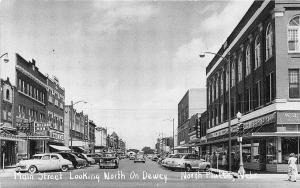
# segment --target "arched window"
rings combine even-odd
[[[261,64],[261,39],[259,35],[258,35],[255,40],[255,68],[258,68]]]
[[[273,50],[273,31],[272,24],[270,23],[267,28],[266,33],[266,60],[268,60],[271,56],[272,58],[273,53],[272,48]]]
[[[288,52],[300,52],[300,42],[299,44],[300,38],[300,15],[296,15],[289,23],[288,28]]]
[[[246,49],[246,76],[248,76],[251,72],[251,58],[250,49],[250,45],[248,45]]]
[[[238,62],[238,81],[241,81],[242,79],[242,75],[243,77],[242,72],[242,61],[243,63],[242,58],[242,54],[240,54]]]
[[[7,88],[6,93],[6,99],[9,100],[10,100],[10,92]]]
[[[225,80],[226,78],[225,89],[227,92],[229,85],[229,78],[230,80],[229,73],[229,69],[230,71],[229,66],[230,65],[227,65],[226,72],[226,76]]]
[[[216,76],[215,85],[216,90],[215,95],[216,100],[217,99],[219,95],[219,81],[218,76]]]

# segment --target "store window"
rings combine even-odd
[[[271,138],[267,138],[266,141],[266,162],[269,164],[276,164],[277,162],[277,154],[276,156],[277,152],[276,141],[275,139],[277,138],[272,137]]]
[[[283,138],[282,139],[282,163],[286,164],[288,163],[288,159],[290,154],[293,153],[297,156],[295,157],[299,156],[299,138],[295,137],[285,137]],[[299,161],[296,162],[299,164]]]

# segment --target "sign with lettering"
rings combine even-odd
[[[245,122],[243,122],[244,126],[244,130],[257,127],[268,124],[273,123],[276,121],[276,112],[274,112],[272,113],[258,118]],[[222,136],[228,134],[228,128],[226,128],[212,133],[209,133],[207,136],[207,138],[212,138]],[[231,127],[231,132],[233,133],[238,131],[238,129],[237,125]]]
[[[300,124],[300,112],[278,112],[277,115],[277,124]]]
[[[56,141],[61,142],[65,141],[64,140],[64,133],[51,129],[50,129],[49,133],[50,131],[50,138],[51,138]]]

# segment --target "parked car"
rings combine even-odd
[[[87,156],[87,154],[82,154],[87,160],[90,165],[92,165],[96,163],[94,159],[90,157]]]
[[[200,158],[198,155],[194,154],[184,154],[180,155],[174,155],[172,159],[171,163],[169,163],[168,168],[173,169],[183,169],[186,171],[197,170],[201,170],[208,171],[211,165],[210,163],[205,161],[204,159],[200,159]]]
[[[65,172],[66,171],[71,168],[73,168],[73,166],[72,162],[68,160],[63,158],[60,154],[56,153],[47,153],[43,154],[39,154],[33,157],[33,159],[26,160],[22,160],[18,163],[16,165],[16,171],[18,172],[22,172],[27,171],[32,174],[38,171],[43,171],[60,170]]]
[[[65,152],[59,152],[59,153],[63,158],[68,160],[72,162],[73,166],[78,169],[83,167],[87,165],[87,162],[84,160],[71,153]]]
[[[134,163],[139,162],[143,162],[144,164],[146,160],[143,154],[137,154],[134,160]]]
[[[81,153],[74,152],[71,154],[73,154],[79,158],[80,158],[86,161],[86,166],[89,166],[90,164],[88,159]]]
[[[170,155],[165,159],[162,161],[162,166],[167,167],[167,169],[172,162],[173,161],[177,159],[175,158],[181,158],[182,156],[182,154],[172,154]]]
[[[152,158],[152,161],[157,161],[158,159],[158,155],[154,155]]]
[[[107,167],[109,167],[118,168],[119,164],[119,162],[118,158],[117,158],[115,153],[104,153],[100,160],[99,164],[99,168],[101,169]]]
[[[101,156],[100,154],[87,154],[87,158],[88,157],[92,158],[96,161],[94,162],[98,164],[100,162]]]
[[[166,162],[172,158],[173,155],[174,157],[174,154],[171,154],[161,157],[158,159],[158,163],[162,165],[163,166],[164,166]]]
[[[129,158],[130,160],[134,160],[135,159],[135,155],[130,155]]]

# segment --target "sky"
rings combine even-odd
[[[86,100],[87,104],[79,104],[74,107],[79,111],[83,111],[99,126],[107,127],[109,133],[116,132],[126,143],[128,148],[135,148],[140,149],[147,145],[153,148],[158,137],[172,135],[172,122],[165,119],[175,119],[175,135],[177,131],[177,105],[188,89],[193,88],[205,88],[206,77],[205,70],[206,66],[213,57],[199,58],[199,53],[206,51],[217,52],[226,39],[251,5],[253,0],[214,1],[210,0],[194,1],[100,1],[38,0],[0,0],[0,52],[9,54],[18,53],[27,60],[35,59],[37,65],[42,73],[56,76],[66,93],[66,105],[71,101]],[[2,73],[14,68],[9,64],[1,64]]]

